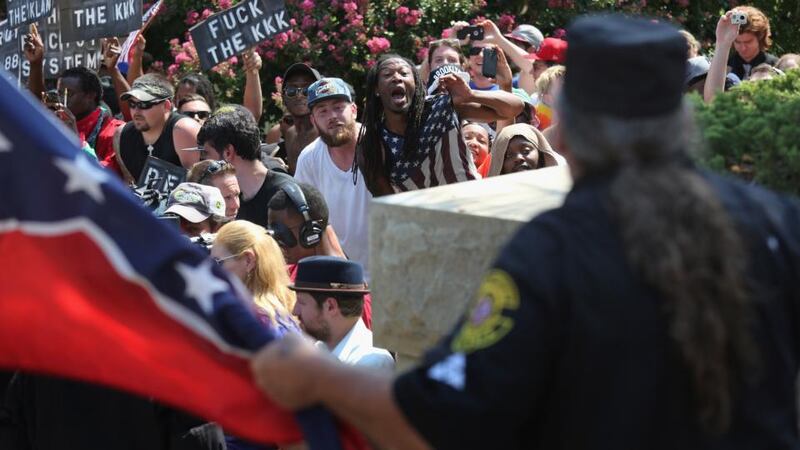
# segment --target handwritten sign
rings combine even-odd
[[[283,0],[246,0],[226,10],[215,14],[191,28],[190,32],[200,60],[201,66],[204,70],[209,70],[225,60],[237,55],[279,33],[290,29],[289,19]]]
[[[142,189],[152,189],[157,191],[162,194],[167,195],[185,180],[187,172],[184,168],[180,167],[158,158],[149,156],[146,161],[137,183],[137,188]]]

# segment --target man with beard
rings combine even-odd
[[[299,154],[306,146],[317,138],[318,134],[310,119],[310,112],[307,100],[309,86],[322,78],[318,71],[303,63],[295,63],[287,69],[284,75],[282,89],[282,99],[287,111],[291,115],[293,124],[286,131],[284,135],[286,159],[291,174],[294,174]]]
[[[360,126],[356,121],[357,110],[347,84],[339,78],[323,78],[310,86],[308,90],[308,106],[311,111],[311,121],[318,131],[319,137],[305,148],[298,158],[295,176],[296,180],[314,186],[322,193],[327,204],[332,206],[330,211],[329,222],[334,228],[344,251],[350,259],[357,261],[365,268],[365,277],[368,281],[368,207],[371,196],[359,171],[354,174],[353,166],[357,136]]]
[[[121,100],[128,102],[133,120],[125,125],[120,133],[117,153],[119,162],[131,181],[138,180],[149,156],[151,156],[188,169],[199,160],[197,153],[191,152],[179,152],[175,150],[195,146],[200,125],[192,119],[172,111],[172,98],[174,94],[171,84],[161,76],[156,74],[147,74],[134,81],[131,90],[121,95]]]
[[[341,258],[330,256],[314,256],[305,258],[299,262],[295,282],[288,287],[297,292],[297,300],[292,312],[299,318],[302,327],[305,332],[325,345],[328,350],[343,363],[356,366],[387,369],[392,369],[394,365],[393,357],[384,349],[374,347],[372,333],[366,326],[362,318],[365,296],[369,292],[360,264]]]
[[[390,54],[380,57],[367,76],[364,122],[357,146],[358,165],[364,177],[368,190],[375,196],[460,182],[480,178],[461,134],[460,120],[470,120],[486,123],[502,120],[511,120],[523,111],[523,102],[516,95],[502,91],[478,91],[471,89],[463,79],[454,74],[445,75],[438,80],[448,93],[426,98],[424,85],[413,63],[397,55]]]

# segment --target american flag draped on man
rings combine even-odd
[[[345,426],[340,439],[329,413],[318,408],[295,416],[274,406],[252,383],[248,363],[249,353],[273,339],[274,334],[256,319],[242,298],[242,288],[198,248],[147,212],[119,181],[86,157],[64,127],[28,94],[19,91],[0,70],[0,245],[0,367],[42,372],[103,384],[156,399],[218,423],[228,432],[258,442],[287,443],[305,439],[313,449],[363,448],[362,439]]]

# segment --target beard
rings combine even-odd
[[[146,121],[147,120],[142,119],[141,121],[134,120],[133,119],[134,127],[137,131],[144,132],[148,131],[152,128],[151,127]]]
[[[355,121],[347,123],[343,126],[339,127],[332,133],[328,133],[323,130],[317,130],[322,141],[329,147],[339,147],[354,141],[356,137],[356,132]]]
[[[306,324],[301,321],[301,328],[310,336],[319,341],[326,342],[330,338],[331,334],[330,328],[327,323],[319,319],[318,323],[312,325],[310,324]]]

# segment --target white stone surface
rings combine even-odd
[[[494,259],[499,249],[521,225],[539,213],[560,206],[572,183],[566,167],[553,167],[545,169],[410,192],[375,199],[370,208],[370,258],[372,262],[373,326],[375,345],[398,352],[398,368],[402,369],[415,361],[452,328],[463,312],[485,271]]]

